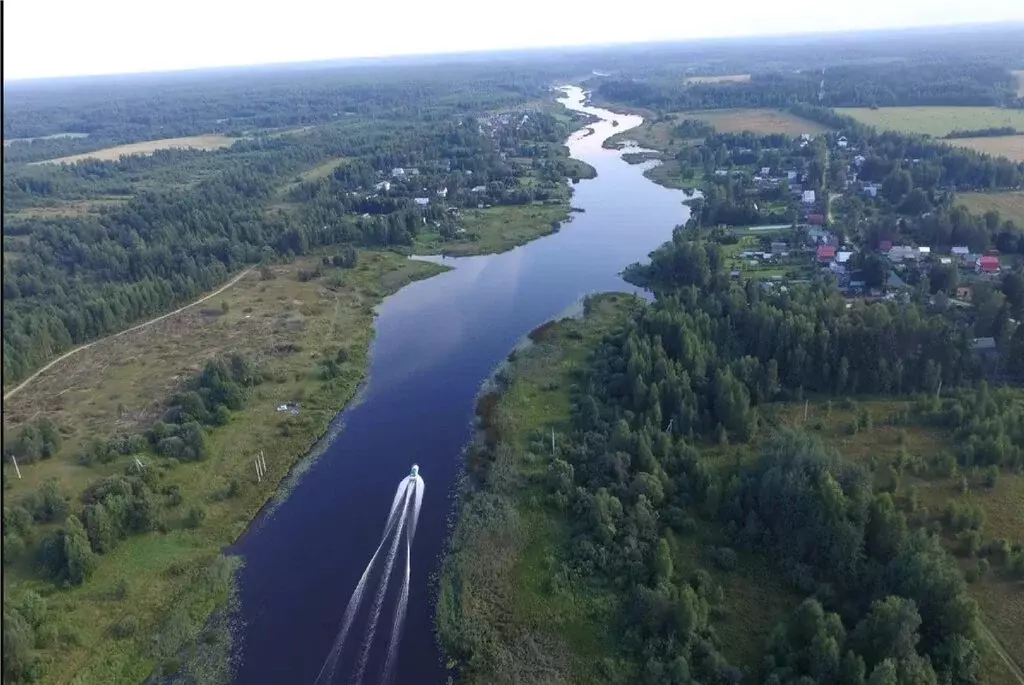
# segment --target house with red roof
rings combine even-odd
[[[820,246],[817,250],[817,260],[821,263],[828,263],[835,259],[837,251],[835,246]]]
[[[983,273],[992,274],[999,273],[1000,269],[1000,259],[996,256],[987,255],[979,257],[977,262],[976,269],[978,273]]]
[[[885,239],[887,240],[879,240],[879,250],[884,253],[889,252],[892,248],[893,244],[892,240]]]
[[[825,218],[823,214],[811,213],[806,216],[807,223],[814,226],[823,226],[825,222]]]

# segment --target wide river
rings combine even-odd
[[[474,402],[482,384],[529,330],[570,310],[587,293],[636,290],[618,276],[625,265],[643,259],[689,216],[682,192],[661,187],[642,176],[646,166],[626,164],[619,151],[601,148],[610,135],[641,125],[642,118],[584,105],[584,92],[571,86],[560,101],[570,109],[598,116],[602,120],[569,136],[570,155],[595,167],[598,177],[576,184],[572,205],[584,209],[558,232],[499,255],[435,260],[455,268],[430,279],[413,283],[385,300],[379,308],[367,384],[356,403],[341,414],[342,429],[293,484],[289,493],[269,514],[260,517],[232,550],[246,560],[240,576],[240,617],[237,682],[245,684],[313,684],[338,633],[348,600],[379,543],[396,488],[415,461],[426,488],[412,549],[408,612],[398,654],[395,682],[401,685],[440,685],[447,679],[433,628],[434,589],[452,506],[451,493],[462,465],[461,451],[471,437]],[[384,610],[375,641],[386,643],[390,632],[390,610]],[[354,624],[349,641],[360,642],[365,627]],[[367,671],[366,684],[376,683],[377,671]],[[405,571],[397,568],[392,583]]]

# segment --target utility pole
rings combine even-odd
[[[805,400],[804,422],[805,423],[807,422],[809,405],[809,400]]]
[[[15,468],[17,476],[19,480],[22,478],[15,456],[11,453],[10,457],[13,464]]]
[[[551,433],[551,443],[552,457],[556,456],[555,455],[555,435],[554,428],[552,428]]]

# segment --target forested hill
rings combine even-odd
[[[405,78],[333,89],[314,76],[293,86],[271,81],[258,96],[247,97],[244,84],[221,91],[202,83],[177,96],[157,93],[131,101],[111,120],[111,105],[92,95],[67,107],[29,98],[10,114],[23,134],[52,132],[53,127],[79,128],[84,121],[104,140],[154,134],[172,120],[186,122],[175,134],[204,129],[209,119],[232,112],[248,126],[301,123],[329,118],[330,124],[281,132],[260,130],[218,152],[170,150],[113,161],[88,160],[71,165],[6,164],[4,176],[3,367],[5,382],[18,380],[69,347],[114,332],[187,301],[218,284],[243,265],[306,253],[326,245],[407,246],[429,220],[432,228],[450,216],[441,208],[414,203],[414,197],[447,189],[446,206],[521,205],[536,201],[564,201],[565,179],[576,174],[558,146],[576,124],[567,116],[556,117],[535,103],[551,100],[545,74],[522,78],[499,71],[479,80],[414,82]],[[50,140],[23,144],[34,156],[36,143],[73,150],[78,141]],[[100,211],[47,212],[47,206],[79,208],[92,201],[105,205]],[[497,119],[491,113],[530,102],[526,110]],[[393,180],[394,167],[412,167],[417,175]],[[329,173],[310,178],[300,175],[326,162]],[[538,182],[520,183],[526,173],[537,175]],[[485,185],[485,193],[470,194],[476,185]],[[375,188],[387,179],[395,187]]]
[[[730,108],[741,107],[785,107],[798,103],[809,103],[830,107],[938,105],[1022,106],[1017,94],[1015,77],[1004,67],[983,63],[944,63],[889,65],[882,69],[875,65],[841,65],[815,70],[752,73],[748,81],[687,84],[677,78],[611,79],[600,84],[597,92],[605,98],[638,106],[666,110]]]

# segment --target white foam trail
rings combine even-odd
[[[409,495],[409,489],[404,481],[397,488],[381,540],[375,552],[365,569],[350,599],[343,616],[342,626],[329,654],[314,683],[320,683],[323,678],[327,676],[325,683],[330,683],[333,678],[341,651],[363,597],[368,576],[387,540],[398,521],[399,507],[401,500]],[[401,513],[405,512],[406,504],[401,502]]]
[[[392,631],[387,649],[387,657],[383,674],[382,683],[387,684],[391,682],[398,650],[398,645],[405,619],[408,603],[411,572],[411,546],[414,536],[424,492],[424,484],[421,478],[417,475],[415,486],[415,502],[413,506],[412,517],[406,539],[405,558],[405,571],[401,591],[395,608]]]
[[[402,511],[392,543],[385,561],[385,566],[367,624],[367,629],[353,681],[356,685],[360,685],[366,668],[370,649],[372,645],[388,584],[404,526],[408,518],[412,498],[407,495],[404,500]],[[415,482],[408,482],[406,488],[408,493],[415,492]]]

